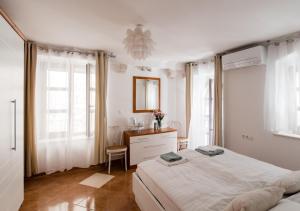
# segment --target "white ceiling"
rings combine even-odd
[[[142,64],[166,65],[184,61],[197,60],[221,51],[253,42],[265,40],[300,30],[300,0],[294,0],[105,0],[4,0],[0,0],[0,5],[29,39],[45,43],[91,49],[103,49],[113,51],[121,61],[128,63],[134,62],[127,56],[122,44],[127,28],[133,28],[138,23],[144,24],[145,28],[151,30],[153,38],[156,43],[153,55]]]

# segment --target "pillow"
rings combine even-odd
[[[300,171],[295,171],[288,174],[282,178],[276,181],[273,185],[286,189],[285,194],[290,194],[295,193],[299,191],[300,191]]]
[[[299,211],[300,209],[300,204],[289,200],[287,200],[283,199],[285,200],[281,200],[279,204],[273,208],[269,210],[272,211]]]
[[[233,199],[225,209],[225,211],[266,211],[276,205],[281,199],[285,190],[285,189],[279,187],[273,186],[271,187],[264,188],[262,189],[258,189],[238,195],[235,199]]]

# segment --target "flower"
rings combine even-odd
[[[165,115],[165,113],[164,113],[159,110],[154,110],[153,113],[154,118],[158,121],[164,120],[163,119]]]

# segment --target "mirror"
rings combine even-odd
[[[153,110],[161,109],[160,108],[160,78],[134,76],[133,79],[133,113],[153,112]]]

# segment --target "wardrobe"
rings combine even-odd
[[[2,16],[0,16],[0,211],[18,211],[21,205],[24,197],[24,161],[23,157],[24,151],[24,141],[23,128],[24,116],[23,112],[24,106],[24,102],[23,98],[24,94],[24,41],[14,30]]]

